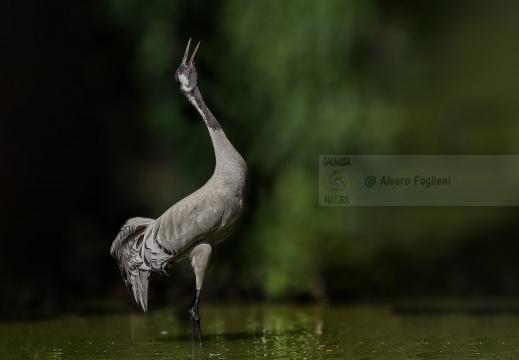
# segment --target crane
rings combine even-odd
[[[127,220],[112,243],[110,253],[117,260],[124,282],[144,311],[149,316],[147,303],[149,277],[152,272],[166,273],[167,268],[189,257],[196,279],[196,290],[192,304],[188,311],[191,320],[192,342],[195,343],[195,332],[200,345],[203,344],[200,326],[199,301],[206,271],[210,263],[214,246],[225,239],[233,230],[244,209],[244,195],[247,173],[246,162],[229,141],[219,123],[205,103],[197,84],[198,78],[194,60],[200,42],[196,47],[189,61],[187,61],[191,39],[189,39],[182,62],[175,74],[175,79],[186,98],[199,112],[207,127],[213,146],[216,163],[213,175],[201,188],[176,203],[156,219],[137,217]]]

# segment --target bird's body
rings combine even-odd
[[[196,293],[194,302],[190,312],[193,328],[193,342],[195,330],[202,344],[198,312],[198,301],[206,270],[211,260],[212,247],[227,237],[232,231],[243,210],[247,167],[246,163],[227,138],[216,119],[207,107],[197,86],[197,76],[193,61],[196,49],[189,63],[186,64],[189,42],[183,62],[177,71],[176,77],[182,91],[187,98],[200,113],[206,124],[213,144],[216,160],[215,172],[203,187],[176,203],[157,219],[137,218],[129,219],[121,229],[111,247],[111,253],[118,261],[121,272],[127,286],[133,293],[137,301],[147,313],[148,278],[152,272],[165,272],[167,267],[189,257],[196,276]]]

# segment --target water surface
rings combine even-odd
[[[5,359],[301,359],[519,359],[519,316],[508,313],[486,314],[456,313],[434,314],[403,314],[388,306],[356,306],[334,307],[274,305],[201,306],[202,326],[205,343],[203,347],[191,344],[189,319],[186,311],[174,308],[153,312],[149,320],[142,314],[126,314],[95,316],[69,316],[30,322],[13,322],[0,324],[0,358]]]

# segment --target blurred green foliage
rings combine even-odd
[[[122,196],[150,211],[132,215],[157,216],[176,201],[202,185],[212,172],[214,161],[210,139],[201,120],[177,89],[172,75],[179,64],[188,38],[202,42],[197,57],[200,90],[228,135],[251,168],[249,207],[242,225],[230,239],[220,245],[207,287],[216,289],[232,282],[246,294],[260,293],[269,298],[351,298],[437,291],[477,293],[498,282],[497,288],[519,293],[518,269],[511,258],[492,247],[492,241],[509,244],[513,232],[514,210],[501,208],[327,208],[318,207],[318,154],[517,154],[519,133],[518,106],[519,47],[515,36],[518,32],[514,2],[495,3],[451,1],[377,1],[373,0],[325,1],[237,1],[176,3],[167,0],[139,1],[109,0],[99,5],[129,54],[129,74],[138,101],[129,105],[146,152],[127,162],[117,161],[114,170]],[[126,111],[113,110],[113,127],[124,126]],[[489,278],[471,278],[474,270],[489,271]],[[186,282],[192,282],[190,271],[181,271]]]

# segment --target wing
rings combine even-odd
[[[145,242],[143,258],[149,259],[150,263],[144,265],[155,270],[163,270],[169,261],[181,255],[194,244],[204,239],[208,239],[230,222],[232,222],[236,206],[233,202],[242,201],[237,198],[230,200],[227,194],[216,191],[207,191],[202,188],[174,205],[149,226],[144,234]]]

